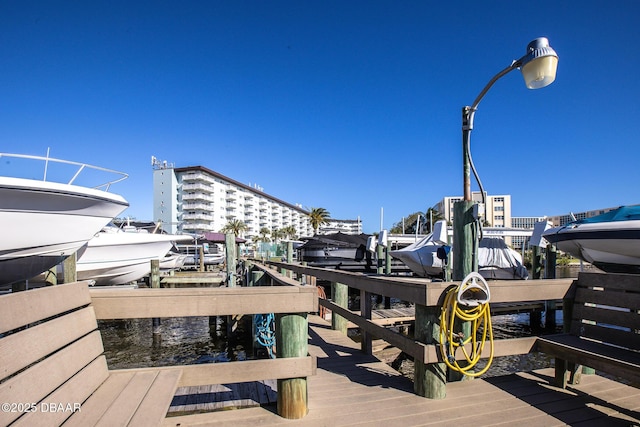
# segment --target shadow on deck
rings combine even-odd
[[[309,316],[309,352],[317,357],[318,365],[317,375],[310,377],[308,382],[309,414],[301,420],[287,420],[275,415],[275,405],[271,404],[238,410],[208,413],[189,418],[190,424],[181,423],[181,417],[168,418],[166,425],[231,425],[236,426],[257,425],[344,426],[350,425],[387,426],[450,425],[456,423],[472,423],[477,426],[490,425],[548,426],[559,425],[592,426],[627,426],[640,425],[640,390],[597,375],[583,376],[582,383],[564,390],[551,386],[553,372],[551,368],[536,371],[448,384],[446,400],[425,399],[414,394],[412,382],[376,358],[360,352],[359,345],[341,333],[332,330],[327,322],[316,316]]]

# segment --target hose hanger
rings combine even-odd
[[[440,348],[443,361],[451,369],[459,372],[467,376],[476,377],[485,373],[490,366],[494,355],[493,337],[489,304],[490,298],[490,291],[486,281],[478,272],[473,272],[466,276],[460,285],[451,289],[447,292],[441,312],[440,325]],[[472,370],[480,360],[487,341],[490,345],[490,353],[485,367],[476,372]],[[456,359],[456,352],[459,348],[463,352],[466,363],[460,365]],[[466,337],[462,329],[461,322],[470,322],[470,334]]]

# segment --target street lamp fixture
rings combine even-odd
[[[470,204],[472,200],[471,196],[470,171],[472,170],[480,188],[481,195],[484,206],[486,206],[486,194],[472,160],[470,152],[470,134],[472,129],[475,112],[481,100],[496,81],[511,71],[517,69],[521,70],[526,86],[530,89],[536,89],[544,87],[552,83],[555,79],[558,60],[557,54],[549,45],[547,38],[542,37],[534,40],[528,44],[526,54],[495,75],[483,89],[474,101],[472,105],[463,107],[462,112],[463,154],[463,202],[457,202],[463,204]],[[469,262],[462,262],[463,259],[471,259],[466,252],[470,250],[462,243],[469,240],[463,235],[466,233],[463,214],[467,210],[467,206],[456,209],[454,205],[454,248],[454,280],[461,280],[472,271],[477,271],[477,237],[473,245],[475,249],[471,250],[474,259],[469,269]],[[477,236],[480,234],[470,231],[469,235]]]

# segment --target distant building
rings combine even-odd
[[[490,226],[495,227],[512,227],[511,220],[511,195],[500,195],[492,196],[486,195],[485,219]],[[453,221],[454,214],[453,210],[454,204],[458,201],[462,201],[463,197],[455,197],[449,196],[444,198],[433,207],[450,223],[454,222]],[[482,202],[481,192],[472,192],[472,200],[476,202]]]
[[[152,157],[153,173],[154,204],[153,211],[155,221],[161,221],[164,230],[171,233],[182,232],[194,233],[219,232],[229,221],[236,220],[244,222],[248,228],[241,237],[248,238],[260,235],[260,229],[265,228],[272,230],[292,226],[296,229],[298,236],[310,236],[314,234],[309,219],[309,212],[298,205],[291,204],[263,192],[259,186],[246,185],[202,166],[175,168],[172,163],[160,162]]]
[[[512,228],[521,229],[532,230],[536,222],[544,221],[548,218],[545,217],[512,217],[511,220]],[[522,249],[523,245],[528,248],[529,237],[521,236],[513,236],[511,242],[512,247],[517,250]]]
[[[344,234],[358,235],[362,233],[362,224],[359,218],[355,220],[345,220],[329,219],[329,224],[324,224],[319,227],[318,233],[323,235],[336,233],[340,232]]]

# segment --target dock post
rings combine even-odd
[[[198,270],[199,272],[203,272],[205,271],[204,254],[204,246],[202,245],[201,244],[198,248],[198,257],[199,255]]]
[[[236,255],[235,234],[231,233],[226,233],[225,236],[226,261],[227,273],[227,287],[235,287],[236,261]]]
[[[532,251],[532,279],[542,279],[542,267],[543,259],[541,249],[539,246],[533,246]]]
[[[348,286],[344,284],[336,282],[331,282],[331,298],[334,304],[344,308],[348,308]],[[343,332],[341,333],[347,334],[347,319],[339,315],[334,311],[332,311],[331,322],[333,330],[337,330]]]
[[[557,253],[556,248],[552,245],[548,245],[546,250],[545,271],[545,278],[550,279],[556,279],[556,267]],[[548,331],[553,331],[556,327],[556,301],[545,301],[545,329]]]
[[[276,340],[277,358],[300,357],[306,357],[308,354],[308,321],[306,313],[276,314]],[[298,377],[300,378],[282,379],[278,379],[277,382],[278,391],[277,396],[277,413],[282,417],[288,419],[299,419],[305,416],[308,412],[308,404],[307,381],[307,377]]]
[[[151,267],[150,274],[150,287],[153,288],[160,288],[160,276],[159,259],[152,259],[150,262]]]
[[[293,262],[293,243],[294,242],[291,241],[287,242],[287,263],[292,264]],[[293,272],[292,270],[288,270],[286,276],[290,278],[294,277],[293,276]]]
[[[384,250],[385,252],[385,265],[384,274],[386,275],[390,275],[391,273],[391,257],[390,253],[391,251],[390,242],[388,242],[387,245]]]
[[[76,267],[77,257],[77,253],[74,253],[69,256],[63,261],[63,283],[72,283],[77,281],[77,271]]]
[[[384,248],[382,245],[378,244],[379,245],[376,245],[377,268],[377,274],[383,274],[384,270],[383,258],[384,256]]]
[[[445,363],[432,363],[426,364],[420,361],[416,360],[414,370],[414,391],[417,395],[434,399],[444,399],[446,396],[446,383],[447,371]],[[439,342],[440,329],[439,324],[440,308],[436,306],[426,306],[415,304],[415,339],[419,342],[427,344],[434,344]]]
[[[473,207],[476,202],[470,201],[459,201],[454,204],[454,217],[453,246],[457,250],[453,251],[453,281],[461,281],[470,273],[474,271],[478,272],[477,256],[474,261],[473,253],[477,253],[477,248],[478,242],[473,231],[474,224],[476,220],[473,216]],[[464,247],[464,251],[459,249]]]
[[[160,270],[159,265],[160,263],[159,259],[152,259],[150,262],[151,267],[150,280],[150,284],[151,288],[160,288]],[[160,328],[161,322],[160,318],[152,318],[152,339],[153,347],[159,347],[161,342],[161,335]]]
[[[364,319],[371,320],[372,312],[372,294],[364,290],[360,290],[360,307],[361,315]],[[371,334],[363,330],[361,332],[361,348],[362,352],[368,355],[372,355],[373,350],[372,347],[372,338]]]

